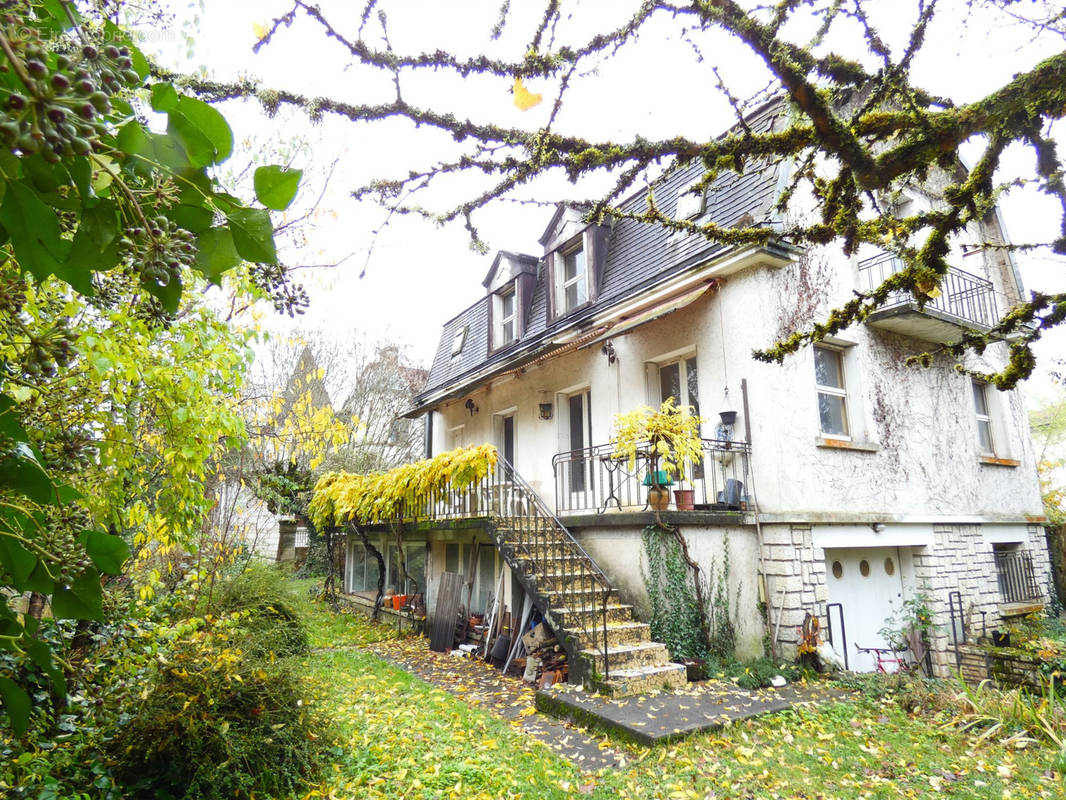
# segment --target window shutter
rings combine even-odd
[[[662,401],[660,395],[660,383],[659,366],[652,362],[646,362],[645,366],[646,378],[646,403],[654,409],[659,407]]]
[[[589,228],[584,236],[587,254],[586,267],[588,271],[589,289],[589,300],[594,303],[598,298],[602,284],[607,252],[607,241],[609,230],[604,226],[594,226]]]
[[[555,278],[558,252],[549,253],[546,260],[547,264],[546,274],[546,287],[548,318],[549,323],[556,317],[556,307],[557,297],[556,282]]]

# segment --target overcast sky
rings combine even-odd
[[[421,220],[397,219],[373,242],[370,232],[384,219],[380,208],[352,201],[349,190],[371,178],[401,175],[415,156],[424,164],[449,151],[449,142],[399,121],[370,128],[327,119],[317,127],[291,112],[268,121],[254,103],[230,103],[225,111],[240,142],[231,166],[287,159],[308,170],[300,202],[305,209],[319,199],[316,216],[284,253],[288,263],[310,265],[345,261],[337,269],[301,271],[301,278],[312,292],[312,307],[301,323],[345,335],[357,329],[399,340],[426,363],[434,353],[441,324],[477,299],[492,256],[472,253],[461,224],[441,229]],[[177,30],[195,31],[191,50],[176,32],[151,33],[141,44],[163,62],[184,69],[203,67],[216,78],[253,77],[265,85],[362,102],[389,101],[394,89],[385,77],[350,65],[348,53],[302,15],[256,55],[252,53],[258,28],[291,6],[283,0],[207,0],[202,13],[176,1]],[[678,134],[704,138],[727,128],[733,120],[726,102],[715,93],[707,67],[696,64],[687,43],[668,36],[666,26],[649,28],[635,47],[583,79],[569,97],[556,129],[593,138],[663,137]],[[1027,31],[978,22],[962,27],[958,16],[941,13],[914,68],[919,84],[961,102],[979,97],[1063,46],[1061,40],[1031,41]],[[488,40],[501,1],[449,3],[438,0],[406,0],[390,15],[390,38],[399,52],[447,48],[471,55],[484,49],[517,58],[523,51],[542,4],[511,2],[515,21],[498,43]],[[525,114],[514,107],[507,82],[500,80],[461,80],[435,73],[405,80],[403,90],[408,101],[450,105],[463,115],[517,127],[536,128],[547,120],[549,101]],[[537,240],[552,213],[548,209],[505,203],[481,214],[480,229],[492,248],[540,253]],[[1026,191],[1004,202],[1006,225],[1015,242],[1049,238],[1057,219],[1052,201]],[[738,95],[756,91],[766,83],[764,69],[748,54],[721,37],[710,46]],[[612,0],[575,2],[569,29],[582,36],[595,25],[606,27],[621,21],[632,4]],[[1044,254],[1021,258],[1028,288],[1066,290],[1064,260]],[[890,43],[904,35],[913,3],[885,0],[876,7]],[[322,0],[321,7],[338,28],[353,37],[362,3]],[[541,198],[574,189],[551,179],[539,187]],[[1043,347],[1043,356],[1064,355],[1059,341]],[[554,87],[531,82],[530,89],[550,97]],[[846,50],[851,46],[846,31],[832,46]],[[1028,168],[1028,156],[1013,162],[1019,171]],[[471,186],[462,182],[447,187],[451,193]],[[283,330],[287,323],[274,318],[269,324]]]

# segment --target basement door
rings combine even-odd
[[[877,665],[873,654],[859,653],[855,647],[887,647],[887,643],[879,632],[901,607],[903,596],[903,588],[898,548],[893,547],[826,549],[828,603],[841,603],[847,641],[849,669],[859,672],[873,672]],[[833,608],[832,623],[837,624],[837,611]],[[837,648],[840,649],[840,639],[834,631]]]

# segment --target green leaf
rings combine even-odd
[[[0,435],[16,441],[25,441],[26,433],[20,422],[16,409],[17,405],[14,399],[5,394],[0,394]]]
[[[60,696],[65,696],[67,692],[67,685],[64,673],[55,663],[51,648],[41,640],[28,640],[23,647],[33,663],[46,673],[52,681],[54,692]]]
[[[76,578],[70,587],[57,587],[52,596],[52,611],[55,618],[61,619],[103,620],[102,597],[99,574],[95,569],[90,568]]]
[[[41,504],[51,504],[55,502],[54,487],[47,473],[30,447],[22,442],[17,442],[13,448],[0,459],[0,486],[12,489]]]
[[[14,587],[17,591],[26,591],[25,584],[37,566],[38,558],[15,539],[0,532],[0,564],[11,580]]]
[[[130,557],[130,549],[126,542],[119,536],[97,531],[84,531],[79,538],[96,568],[102,572],[115,575],[120,574],[124,563]]]
[[[302,176],[302,170],[290,169],[275,165],[256,168],[254,175],[254,186],[257,198],[265,206],[273,210],[282,211],[288,208],[295,196]]]
[[[0,677],[0,698],[8,715],[11,726],[16,738],[20,737],[26,732],[29,722],[31,706],[30,698],[26,691],[21,688],[10,679],[5,677]]]
[[[24,583],[25,591],[35,591],[44,594],[51,594],[55,588],[55,581],[50,575],[44,563],[39,558],[36,566],[31,574]]]
[[[40,280],[58,272],[65,261],[71,245],[61,237],[59,222],[53,210],[31,189],[21,182],[8,183],[8,190],[0,207],[0,222],[9,233],[19,265]]]
[[[183,289],[182,281],[177,277],[172,276],[166,285],[162,286],[154,281],[142,281],[142,286],[144,286],[148,292],[158,299],[166,310],[172,313],[176,313],[179,305]]]
[[[168,131],[181,141],[192,165],[196,167],[202,167],[223,162],[231,155],[233,147],[233,136],[232,131],[222,114],[208,104],[194,98],[182,96],[168,116]]]
[[[197,242],[198,251],[196,261],[196,267],[212,282],[218,284],[223,273],[241,263],[242,259],[235,246],[233,236],[229,228],[210,228],[201,234]]]
[[[169,112],[177,108],[180,99],[178,93],[170,83],[156,83],[151,88],[151,105],[154,110],[158,112]]]
[[[268,212],[263,209],[239,208],[230,212],[227,217],[231,227],[233,239],[237,252],[246,260],[253,262],[273,264],[277,263],[277,255],[273,235],[273,228]]]
[[[200,233],[210,228],[214,218],[213,212],[209,208],[199,205],[192,205],[183,203],[173,207],[165,215],[184,229],[194,233]]]
[[[91,280],[93,271],[109,271],[119,264],[118,236],[119,232],[119,219],[117,205],[112,200],[104,200],[84,210],[66,264],[58,275],[81,293],[88,296],[95,294]]]

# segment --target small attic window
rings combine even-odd
[[[464,346],[468,328],[468,326],[463,326],[455,334],[452,345],[451,356],[454,357],[460,353]]]
[[[697,178],[682,186],[679,190],[675,217],[680,220],[686,220],[698,216],[703,213],[705,204],[704,192],[696,189],[701,179]]]

